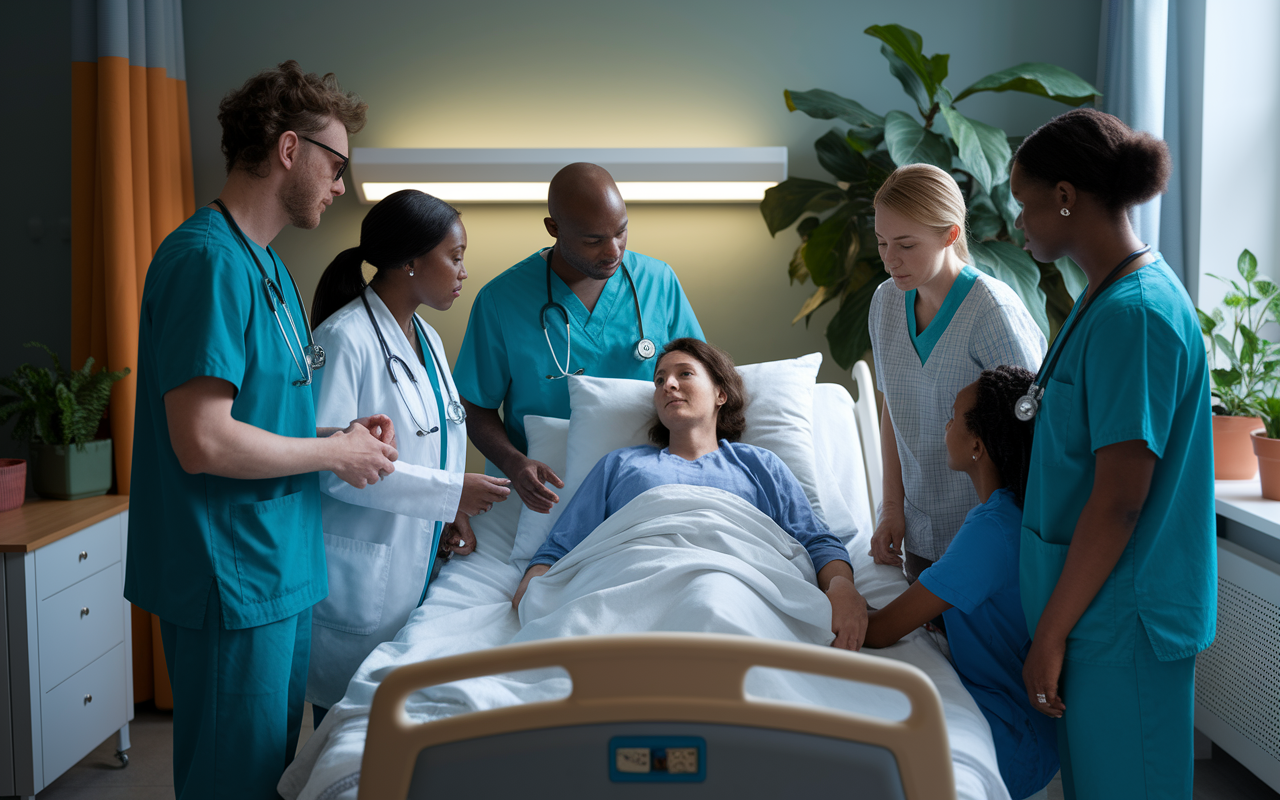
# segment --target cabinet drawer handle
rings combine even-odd
[[[86,694],[84,698],[84,704],[90,704],[93,700],[92,694]]]
[[[83,561],[87,559],[88,555],[87,551],[80,551],[78,559],[79,561]]]
[[[82,607],[80,613],[81,617],[88,616],[91,610],[87,607]]]

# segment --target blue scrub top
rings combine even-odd
[[[530,561],[530,566],[555,564],[605,520],[642,493],[655,487],[673,484],[715,487],[735,494],[758,508],[805,547],[817,572],[833,560],[849,562],[848,551],[813,512],[811,504],[793,473],[777,455],[767,449],[721,439],[717,450],[691,461],[648,444],[615,450],[600,460],[587,476],[543,544]]]
[[[453,375],[460,395],[479,407],[497,409],[501,405],[507,434],[517,450],[528,452],[523,417],[533,415],[568,419],[570,408],[567,379],[547,379],[560,374],[543,332],[539,313],[546,302],[547,260],[538,251],[490,281],[476,296]],[[572,333],[571,363],[565,366],[570,373],[584,367],[586,376],[651,380],[656,360],[638,361],[632,353],[640,337],[632,291],[620,268],[608,281],[592,313],[588,310],[557,274],[551,273],[551,296],[568,311]],[[622,260],[635,282],[646,336],[660,349],[669,341],[683,337],[705,338],[673,270],[665,263],[627,250]],[[564,318],[558,310],[549,309],[546,316],[547,331],[556,358],[564,365],[567,346]]]
[[[1023,522],[1021,557],[1021,591],[1029,631],[1033,632],[1062,570],[1079,516],[1093,489],[1097,449],[1123,441],[1140,440],[1158,457],[1148,495],[1132,537],[1116,567],[1069,636],[1068,647],[1105,648],[1136,614],[1161,661],[1185,658],[1205,649],[1214,639],[1216,615],[1216,536],[1209,377],[1201,331],[1191,299],[1162,257],[1114,283],[1097,301],[1067,338],[1055,368],[1044,384],[1045,391],[1037,417]],[[1079,302],[1062,328],[1074,328]]]
[[[1020,599],[1018,582],[1019,548],[1022,511],[1008,488],[994,492],[987,501],[971,510],[943,557],[920,574],[919,582],[933,594],[954,607],[944,612],[948,642],[958,674],[990,724],[1001,774],[1012,798],[1023,798],[1042,790],[1058,771],[1055,721],[1030,707],[1021,674],[1030,643]]]
[[[220,213],[203,207],[164,240],[149,267],[141,305],[125,598],[167,621],[186,628],[202,628],[211,585],[217,586],[223,628],[238,629],[279,621],[306,609],[327,595],[318,475],[311,473],[269,479],[241,480],[184,472],[170,442],[163,395],[200,375],[221,378],[236,387],[232,418],[285,437],[315,437],[315,417],[311,386],[293,386],[300,374],[280,332],[258,268]],[[287,271],[281,266],[279,283],[304,345],[306,321]],[[278,256],[249,242],[273,279]],[[289,322],[282,309],[279,316],[290,338]]]

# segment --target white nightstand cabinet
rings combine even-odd
[[[133,717],[132,648],[128,603],[122,598],[129,498],[108,496],[73,502],[37,502],[0,515],[0,551],[4,551],[0,580],[5,612],[0,618],[0,639],[5,651],[0,665],[0,711],[0,795],[34,796],[114,733],[118,735],[118,758],[127,766],[128,723]],[[20,541],[10,522],[27,525],[27,541]],[[27,510],[26,519],[9,520],[9,515]],[[86,512],[71,520],[73,509]]]

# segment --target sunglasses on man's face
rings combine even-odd
[[[300,136],[301,139],[320,147],[341,159],[342,163],[333,179],[334,182],[339,181],[344,174],[349,162],[349,158],[330,147],[320,142],[304,136]]]

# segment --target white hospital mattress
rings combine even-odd
[[[352,681],[346,697],[332,709],[283,778],[278,788],[285,799],[355,800],[372,696],[383,676],[399,665],[507,644],[520,628],[509,600],[522,575],[508,561],[519,513],[518,501],[509,501],[472,520],[479,544],[472,556],[452,558],[432,584],[425,604],[415,611],[394,641],[381,646],[371,654]],[[815,447],[822,502],[832,529],[853,525],[858,532],[849,547],[858,587],[871,605],[882,608],[907,587],[899,569],[874,564],[868,554],[872,525],[864,467],[860,459],[852,400],[842,387],[821,383],[814,395]],[[958,798],[1008,798],[999,773],[988,725],[932,635],[920,629],[888,649],[865,651],[915,665],[931,677],[942,697],[952,751]],[[831,705],[831,684],[823,682],[822,695],[809,698],[814,704]]]

